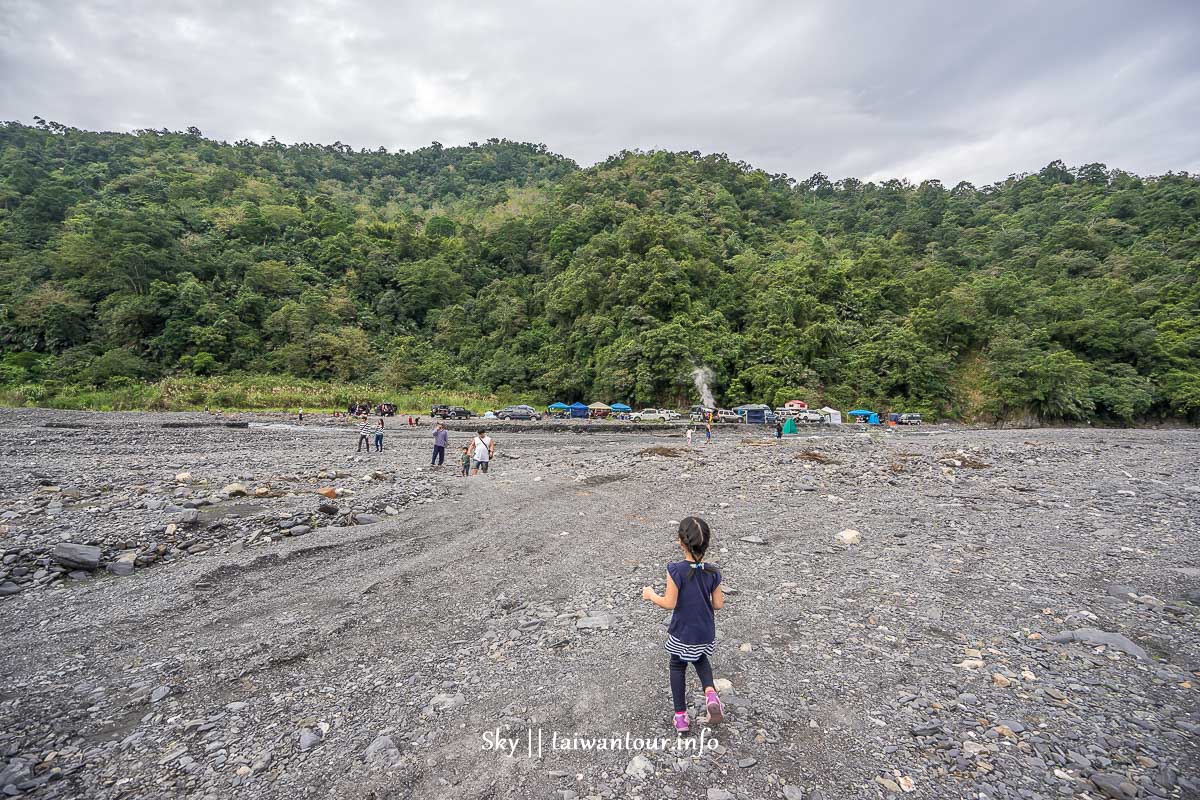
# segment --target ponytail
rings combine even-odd
[[[695,572],[700,571],[711,573],[716,572],[716,568],[704,562],[703,558],[709,546],[711,539],[711,532],[709,526],[703,519],[694,516],[683,519],[680,523],[678,531],[679,540],[695,560],[688,572],[686,580],[690,581]]]

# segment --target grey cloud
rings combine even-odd
[[[1200,57],[1196,55],[1200,15],[1192,2],[1014,2],[731,3],[706,0],[664,3],[519,2],[496,4],[297,0],[293,2],[0,1],[0,118],[29,121],[35,115],[85,128],[122,129],[199,126],[209,136],[319,142],[412,149],[434,140],[454,144],[496,136],[538,141],[587,165],[625,148],[720,151],[768,170],[803,177],[820,170],[832,176],[991,181],[1061,158],[1069,163],[1100,161],[1137,172],[1200,171]]]

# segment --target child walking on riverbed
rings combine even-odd
[[[688,663],[694,666],[705,692],[708,725],[716,725],[723,720],[723,705],[715,689],[712,670],[709,660],[715,649],[715,611],[723,608],[724,596],[721,587],[721,574],[714,565],[702,561],[711,541],[709,525],[700,517],[688,517],[679,522],[678,543],[685,560],[667,564],[668,578],[664,594],[660,596],[649,586],[644,587],[642,596],[662,608],[673,610],[665,648],[670,654],[670,680],[674,709],[674,727],[679,732],[686,732],[690,728],[686,702],[686,680]]]

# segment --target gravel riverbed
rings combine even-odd
[[[445,469],[430,470],[431,428],[389,423],[383,453],[355,453],[356,432],[323,419],[298,427],[270,417],[0,410],[0,793],[40,798],[705,798],[709,800],[877,798],[1191,798],[1200,796],[1200,437],[1196,430],[976,430],[930,427],[893,431],[819,430],[778,441],[764,431],[728,425],[688,450],[680,430],[564,432],[517,426],[496,434],[498,455],[488,476],[459,478],[458,455],[469,434],[453,431]],[[677,738],[672,731],[664,638],[668,615],[640,598],[643,584],[663,588],[677,520],[691,513],[709,519],[727,593],[713,665],[728,708],[725,723]],[[702,699],[692,673],[693,716]]]

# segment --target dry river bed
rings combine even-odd
[[[36,798],[738,798],[1187,798],[1200,796],[1200,437],[1196,430],[821,430],[778,441],[764,432],[731,425],[688,450],[679,431],[565,433],[531,429],[497,433],[497,457],[488,476],[459,478],[458,455],[468,436],[454,431],[445,469],[429,469],[430,428],[388,427],[383,453],[354,453],[356,433],[330,424],[226,426],[212,416],[0,410],[0,794]],[[727,594],[713,663],[728,711],[724,724],[674,737],[663,639],[669,615],[640,599],[642,585],[664,583],[677,520],[692,513],[709,519]],[[693,715],[701,698],[690,674]]]

